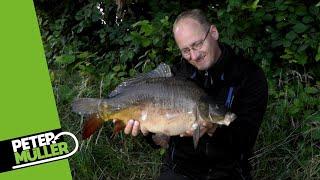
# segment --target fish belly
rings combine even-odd
[[[127,124],[128,120],[132,119],[136,120],[140,122],[140,128],[148,131],[153,133],[157,133],[172,136],[178,135],[183,133],[190,129],[195,121],[195,114],[192,112],[187,112],[183,110],[179,109],[173,109],[162,107],[158,107],[154,105],[147,105],[138,105],[129,107],[112,114],[113,115],[108,115],[108,119],[116,119],[120,120],[126,124]]]
[[[180,109],[159,108],[151,105],[141,109],[140,114],[140,115],[137,119],[139,120],[141,129],[144,129],[149,131],[150,132],[168,135],[173,136],[178,135],[184,133],[192,127],[192,125],[195,121],[195,117],[193,112],[186,112]]]

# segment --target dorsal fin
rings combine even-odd
[[[132,85],[145,80],[148,79],[152,78],[167,77],[171,77],[172,75],[171,71],[170,66],[164,63],[161,63],[161,64],[157,66],[157,68],[147,73],[141,74],[133,78],[127,80],[119,84],[108,96],[109,97],[113,97],[117,95],[123,91],[123,90]]]

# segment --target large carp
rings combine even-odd
[[[182,78],[173,77],[168,65],[162,63],[154,70],[123,82],[112,91],[107,99],[85,98],[76,99],[72,105],[73,111],[82,114],[88,114],[90,115],[84,126],[83,133],[83,138],[88,138],[92,134],[102,125],[104,121],[112,120],[116,119],[118,123],[125,125],[131,118],[140,122],[140,128],[154,133],[172,136],[182,134],[193,127],[194,131],[193,135],[195,146],[196,146],[200,137],[200,130],[199,121],[207,121],[222,125],[228,125],[236,118],[235,114],[226,111],[225,107],[212,102],[205,92],[193,82]]]

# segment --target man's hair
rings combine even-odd
[[[203,29],[207,29],[209,28],[211,24],[208,20],[206,16],[202,10],[198,9],[191,9],[193,10],[189,10],[185,11],[178,15],[173,25],[173,30],[174,30],[179,22],[180,21],[187,18],[190,18],[196,21],[201,25]]]

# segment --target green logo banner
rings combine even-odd
[[[0,110],[1,114],[0,119],[1,123],[0,130],[0,141],[4,141],[9,139],[15,140],[17,153],[26,150],[24,155],[20,153],[18,158],[20,165],[25,163],[24,160],[29,161],[27,158],[27,153],[31,149],[35,149],[38,147],[32,148],[32,140],[26,141],[18,137],[22,137],[49,131],[56,129],[60,129],[60,124],[50,81],[39,29],[35,12],[33,1],[29,0],[22,1],[0,1],[0,22],[1,24],[0,33]],[[69,164],[67,160],[59,160],[52,162],[46,163],[6,172],[0,174],[0,179],[42,179],[50,177],[57,179],[72,179]],[[2,161],[4,159],[3,154],[5,149],[1,147],[0,152]],[[0,161],[2,167],[6,162]],[[41,153],[45,150],[42,148]],[[63,154],[67,154],[66,150]]]

